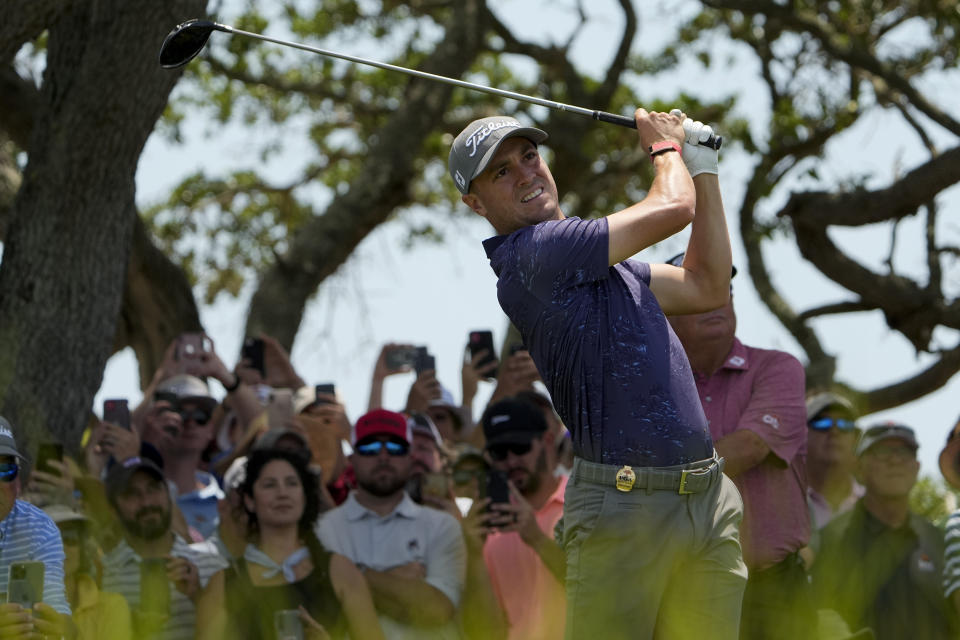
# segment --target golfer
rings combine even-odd
[[[576,457],[557,534],[566,555],[567,638],[736,638],[746,574],[738,536],[743,504],[715,452],[687,358],[664,315],[698,313],[722,306],[728,300],[731,256],[718,179],[717,150],[696,144],[712,135],[711,129],[675,110],[668,114],[636,110],[635,117],[640,143],[652,160],[656,176],[644,199],[623,210],[598,219],[567,218],[561,211],[556,183],[536,148],[548,135],[506,116],[474,120],[456,137],[449,155],[449,171],[469,208],[489,221],[498,235],[483,242],[497,279],[498,297],[502,308],[518,328],[572,436]],[[691,233],[682,266],[636,262],[628,258],[690,225]]]

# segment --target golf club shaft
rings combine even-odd
[[[291,41],[278,39],[265,35],[239,29],[219,23],[214,23],[214,29],[232,34],[241,35],[276,44],[295,48],[330,57],[444,83],[463,88],[542,106],[556,110],[569,112],[589,117],[593,119],[635,129],[636,125],[634,118],[597,110],[593,110],[549,100],[429,73],[373,60],[336,52]],[[699,144],[719,150],[723,138],[717,136],[711,136],[708,140]]]

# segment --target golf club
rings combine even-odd
[[[587,116],[593,119],[635,129],[636,125],[634,118],[597,110],[593,110],[455,79],[372,60],[335,52],[239,29],[212,21],[191,19],[176,26],[165,38],[159,53],[159,62],[162,67],[170,69],[185,65],[202,50],[213,31],[219,31],[235,35],[239,35],[361,64],[435,81],[566,112]],[[707,140],[698,144],[718,150],[722,143],[722,136],[712,136]]]

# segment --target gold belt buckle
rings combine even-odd
[[[702,469],[684,470],[681,471],[681,477],[678,492],[679,495],[689,495],[695,492],[686,490],[686,484],[689,476],[697,476],[710,473],[712,469],[712,465]]]
[[[636,481],[636,476],[630,465],[624,465],[616,474],[616,489],[623,492],[630,492]]]

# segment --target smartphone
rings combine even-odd
[[[415,365],[415,369],[417,376],[421,375],[424,371],[437,369],[436,368],[434,355],[428,353],[425,347],[418,347],[418,356]]]
[[[210,351],[210,340],[202,333],[193,332],[181,334],[178,339],[178,344],[176,354],[178,360],[197,358],[201,353]]]
[[[130,429],[130,414],[127,399],[105,399],[103,409],[103,421],[116,425],[128,430]]]
[[[35,468],[40,471],[56,475],[60,475],[60,471],[52,467],[49,463],[50,460],[55,460],[62,463],[63,455],[63,444],[56,442],[43,442],[39,444]]]
[[[492,331],[487,330],[469,331],[468,344],[471,360],[482,351],[486,351],[487,355],[477,364],[478,368],[482,368],[486,365],[497,361],[496,353],[494,348]],[[497,375],[497,370],[495,369],[487,373],[486,377],[494,379]]]
[[[270,394],[266,409],[267,411],[269,428],[287,428],[294,417],[293,394],[290,389],[273,389]]]
[[[323,394],[335,395],[335,385],[332,383],[316,384],[315,386],[316,404],[329,404],[329,401],[320,397]]]
[[[277,610],[274,614],[274,628],[276,640],[304,640],[304,631],[302,622],[299,616],[299,611],[295,609]]]
[[[23,608],[32,610],[35,603],[43,602],[44,574],[45,570],[42,562],[16,562],[10,564],[7,591],[7,602],[20,604]]]
[[[485,492],[483,497],[487,497],[491,498],[491,505],[499,503],[510,503],[510,495],[507,476],[505,472],[495,469],[491,469],[486,472]]]
[[[163,402],[167,402],[173,410],[178,408],[178,397],[176,393],[167,391],[156,391],[153,398],[154,403]]]
[[[140,561],[140,611],[164,615],[169,615],[171,597],[170,586],[167,574],[167,560],[163,558],[147,558]]]
[[[241,352],[241,358],[247,360],[250,367],[259,371],[262,377],[265,377],[264,352],[264,343],[261,338],[249,337],[244,341]]]
[[[401,369],[405,367],[412,367],[416,364],[418,355],[418,347],[397,347],[386,352],[385,357],[385,363],[388,369],[392,371]]]

